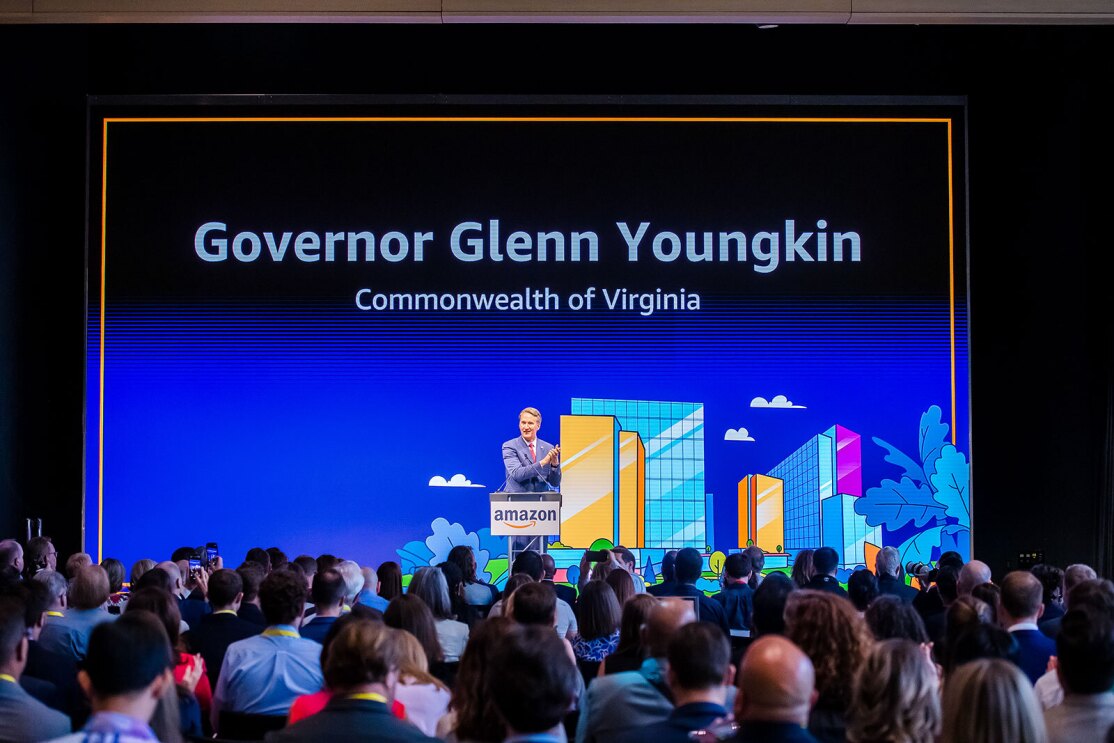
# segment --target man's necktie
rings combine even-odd
[[[535,445],[533,441],[528,444],[530,450],[532,461],[534,462],[538,461],[536,460]]]

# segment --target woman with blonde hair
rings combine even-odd
[[[404,705],[407,719],[427,735],[435,736],[438,721],[448,710],[451,694],[447,686],[430,674],[428,660],[420,642],[411,633],[400,630],[390,630],[389,642],[392,646],[398,670],[398,682],[395,689],[395,699]]]
[[[809,732],[822,741],[845,741],[847,715],[851,700],[851,681],[863,663],[873,639],[863,620],[848,599],[832,593],[814,590],[797,590],[788,595],[784,612],[786,637],[800,648],[812,661],[815,672],[815,683],[818,699],[810,715]]]
[[[877,643],[868,651],[864,662],[855,676],[847,738],[851,743],[933,743],[940,729],[941,715],[938,674],[935,665],[929,660],[927,647],[907,639],[887,639]]]
[[[941,743],[1046,743],[1048,738],[1043,715],[1031,684],[1019,668],[1009,661],[998,659],[982,659],[969,662],[956,669],[947,679],[943,699],[943,721]]]

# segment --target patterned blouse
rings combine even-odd
[[[588,640],[578,636],[573,645],[574,654],[578,660],[593,661],[601,661],[616,650],[619,640],[619,632],[617,628],[611,635]]]

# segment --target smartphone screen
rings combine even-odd
[[[209,566],[214,565],[219,552],[217,543],[211,542],[206,545],[206,561]]]
[[[189,569],[192,574],[201,571],[201,560],[198,558],[191,558],[189,561]]]

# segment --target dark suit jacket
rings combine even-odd
[[[1031,683],[1035,683],[1046,671],[1049,657],[1056,654],[1056,643],[1038,630],[1029,629],[1010,632],[1018,645],[1018,652],[1015,660],[1017,664],[1029,679]]]
[[[557,584],[547,579],[542,581],[553,587],[558,598],[568,603],[570,607],[575,605],[577,597],[576,590],[570,586],[562,584]]]
[[[208,603],[204,601],[199,601],[189,598],[184,599],[178,598],[178,606],[180,611],[181,619],[187,623],[191,629],[198,624],[204,615],[211,613],[211,609]]]
[[[339,617],[315,617],[313,620],[303,624],[300,630],[301,636],[322,644],[325,637],[329,630]]]
[[[912,604],[914,600],[920,593],[917,589],[890,575],[883,575],[878,577],[878,587],[880,595],[891,595],[899,597],[905,604]]]
[[[54,693],[49,699],[35,696],[48,705],[70,716],[76,723],[83,724],[90,712],[88,701],[76,681],[77,665],[72,657],[43,648],[37,641],[31,641],[28,647],[28,661],[21,678],[36,678],[53,685]]]
[[[847,592],[839,584],[837,580],[834,576],[826,575],[815,575],[805,587],[809,589],[829,592],[843,597],[849,599]]]
[[[268,626],[268,624],[260,608],[254,604],[244,603],[238,612],[238,616],[244,620],[260,626],[260,631]]]
[[[676,586],[676,581],[664,581],[664,582],[647,586],[647,593],[654,596],[664,596],[673,595],[670,593]]]
[[[1060,631],[1062,623],[1062,616],[1054,618],[1040,621],[1038,625],[1042,633],[1054,640],[1058,635]]]
[[[260,634],[263,627],[231,614],[216,613],[203,616],[196,628],[187,633],[188,644],[192,653],[201,653],[205,662],[211,686],[215,690],[227,648],[233,643]]]
[[[759,721],[743,721],[735,736],[729,739],[727,743],[818,743],[817,739],[806,729],[792,723]]]
[[[723,606],[717,601],[707,596],[692,584],[676,583],[668,593],[658,594],[663,597],[695,597],[699,603],[700,621],[706,621],[720,626],[728,636],[730,629],[727,616]]]
[[[547,442],[535,438],[535,459],[531,457],[528,446],[523,438],[520,436],[503,444],[502,451],[506,474],[505,491],[513,493],[530,492],[542,492],[559,488],[561,480],[561,468],[538,464],[553,447]]]
[[[265,740],[274,743],[287,743],[329,741],[337,743],[363,741],[383,743],[435,742],[439,739],[427,737],[411,724],[393,717],[384,703],[366,700],[354,700],[340,696],[332,698],[322,711],[280,731],[269,733]]]
[[[621,743],[640,743],[644,741],[653,741],[653,743],[688,743],[690,731],[707,728],[714,720],[726,716],[727,710],[720,705],[709,703],[693,703],[674,708],[666,720],[633,730],[616,739]]]

